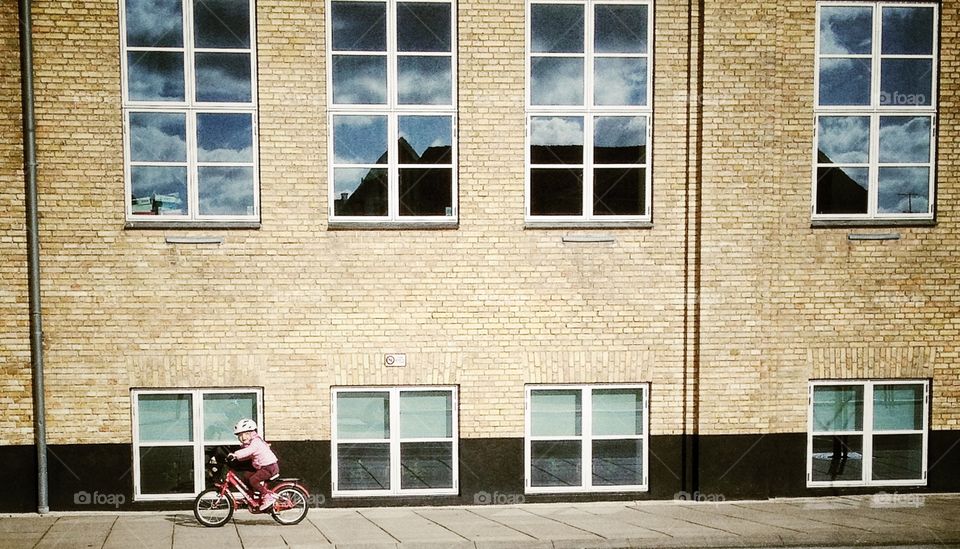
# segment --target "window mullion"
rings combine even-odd
[[[592,219],[594,214],[593,207],[593,131],[594,91],[595,62],[594,57],[594,26],[595,20],[593,3],[588,1],[584,5],[584,72],[584,131],[584,142],[582,177],[582,199],[583,205],[582,214],[585,219]]]
[[[389,406],[390,426],[389,430],[390,438],[390,491],[395,494],[399,494],[401,490],[400,479],[400,467],[401,463],[400,448],[400,388],[392,388],[389,394]]]
[[[204,489],[204,476],[205,468],[204,451],[203,428],[204,420],[202,414],[202,392],[198,390],[185,392],[191,396],[192,405],[191,410],[193,426],[194,474],[195,487],[194,492],[198,493]]]
[[[583,489],[588,490],[592,489],[592,395],[593,389],[589,387],[580,388],[581,394],[582,409],[581,418],[581,447],[582,472],[581,485]]]

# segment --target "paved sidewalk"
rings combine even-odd
[[[188,513],[58,513],[47,515],[16,515],[0,517],[0,548],[92,548],[115,549],[145,548],[202,549],[236,548],[439,549],[546,549],[656,547],[732,547],[897,546],[960,547],[960,494],[936,495],[881,494],[876,496],[861,496],[710,503],[706,502],[658,501],[602,503],[535,504],[498,506],[311,509],[307,519],[295,526],[280,526],[269,517],[238,512],[231,523],[221,528],[204,528]]]

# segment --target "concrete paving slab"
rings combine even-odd
[[[716,530],[738,538],[762,536],[772,536],[775,540],[782,534],[790,533],[778,526],[760,523],[729,515],[723,515],[721,509],[726,505],[711,503],[681,503],[674,505],[649,506],[634,508],[637,510],[653,514],[659,517],[665,517]]]
[[[569,526],[588,532],[605,539],[616,539],[620,540],[637,539],[654,539],[664,537],[663,533],[639,525],[624,519],[630,512],[621,504],[619,508],[607,506],[587,505],[582,508],[570,505],[544,506],[539,506],[529,509],[531,513],[552,519]]]
[[[171,546],[174,532],[174,521],[164,515],[138,514],[134,515],[119,515],[103,545],[103,549],[122,549],[145,548],[154,546],[165,541],[167,546]]]
[[[545,540],[558,539],[586,542],[594,542],[604,539],[595,534],[557,521],[550,518],[534,514],[524,508],[491,506],[472,508],[473,512],[493,521],[522,532],[537,539]]]
[[[58,549],[102,547],[113,525],[119,518],[115,515],[88,515],[84,516],[60,516],[35,546],[35,549]]]
[[[235,524],[230,522],[221,527],[210,528],[199,524],[192,515],[169,515],[170,520],[174,522],[174,531],[172,549],[195,549],[199,547],[210,548],[241,548],[241,542]]]
[[[388,533],[402,544],[414,544],[418,547],[431,547],[472,549],[474,545],[471,541],[416,513],[411,513],[410,509],[396,508],[373,508],[360,510],[359,513]]]
[[[538,541],[534,537],[465,509],[422,509],[417,511],[417,514],[449,530],[462,537],[475,542],[501,542],[524,543]]]
[[[358,549],[393,549],[397,547],[398,540],[355,510],[325,509],[311,510],[305,520],[310,522],[324,537],[337,547],[347,546]]]

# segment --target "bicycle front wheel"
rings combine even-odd
[[[283,525],[293,525],[302,521],[305,517],[308,511],[308,499],[306,493],[298,487],[292,486],[281,489],[277,493],[277,498],[273,506],[272,516],[279,523]]]
[[[218,489],[208,489],[198,495],[195,499],[193,508],[195,517],[201,524],[207,527],[220,527],[227,523],[232,517],[234,510],[234,497],[228,492],[221,495]]]

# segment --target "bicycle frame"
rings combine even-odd
[[[232,468],[228,467],[223,481],[214,483],[215,487],[219,489],[221,497],[233,488],[240,495],[234,497],[234,510],[238,510],[245,504],[251,513],[272,512],[285,510],[283,501],[278,500],[271,508],[263,511],[259,510],[261,499],[255,496],[253,490],[236,474]],[[304,486],[296,482],[288,480],[283,480],[272,487],[265,483],[265,489],[275,493],[287,487],[296,487],[309,497],[309,493]]]

